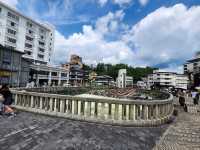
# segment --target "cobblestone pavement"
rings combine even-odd
[[[104,124],[95,124],[68,120],[66,119],[50,117],[26,112],[21,112],[16,116],[18,117],[10,118],[0,116],[0,150],[148,150],[152,149],[155,143],[164,132],[167,129],[168,125],[160,126],[162,127],[147,128],[125,127],[102,125]]]
[[[181,107],[176,108],[179,110],[178,116],[176,121],[170,126],[164,134],[159,143],[157,144],[158,146],[153,149],[155,150],[200,150],[200,114],[199,112],[193,113],[185,113]]]

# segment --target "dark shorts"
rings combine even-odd
[[[10,105],[14,102],[13,101],[12,97],[8,97],[4,100],[3,104],[6,105]]]

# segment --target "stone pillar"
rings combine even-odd
[[[72,108],[71,113],[74,114],[75,114],[75,101],[73,100],[72,99],[71,110]]]
[[[61,72],[59,72],[58,75],[58,86],[62,85],[61,84],[61,80],[62,76],[61,78]]]
[[[18,94],[15,94],[14,104],[17,105],[18,101]]]
[[[95,115],[95,102],[91,102],[91,116],[94,117]]]
[[[78,101],[76,99],[74,102],[74,114],[76,114],[77,116],[78,112]]]
[[[65,112],[64,108],[65,102],[65,100],[61,99],[60,102],[60,112],[63,113]]]
[[[137,115],[136,110],[136,105],[133,105],[133,119],[135,122],[136,118],[136,113]]]
[[[155,117],[156,119],[159,118],[159,110],[158,105],[156,105],[155,110]]]
[[[54,104],[54,112],[57,112],[57,99],[55,97]]]
[[[101,103],[101,119],[105,119],[105,103]]]
[[[122,104],[119,104],[118,117],[119,120],[122,120]]]
[[[44,108],[43,107],[43,97],[40,97],[40,109]]]
[[[139,107],[139,111],[140,117],[139,115],[140,119],[143,119],[143,105],[140,105]]]
[[[50,102],[49,103],[50,107],[50,111],[53,111],[53,98],[50,98]]]
[[[68,109],[69,105],[69,100],[66,100],[65,102],[66,108],[65,112],[68,113],[69,113]]]
[[[131,108],[129,106],[131,105],[126,105],[126,120],[129,120],[130,118],[130,113],[128,112],[130,112],[129,108]]]
[[[126,118],[126,105],[124,104],[122,104],[122,120],[125,120]]]
[[[48,80],[48,85],[50,86],[52,82],[51,83],[52,79],[52,73],[53,72],[49,71]]]
[[[105,103],[104,108],[104,115],[105,119],[108,119],[109,115],[109,104],[107,103]]]
[[[34,96],[31,96],[31,106],[29,107],[33,108],[34,106]]]
[[[148,112],[148,106],[146,104],[144,107],[144,119],[147,120],[148,120],[149,117]]]
[[[78,101],[78,115],[81,115],[81,101]]]
[[[98,118],[102,118],[101,117],[102,106],[101,108],[102,103],[98,103],[97,108],[97,114]]]
[[[87,102],[87,116],[90,116],[91,114],[91,102]]]
[[[115,105],[117,104],[111,104],[111,119],[114,120],[115,118]]]

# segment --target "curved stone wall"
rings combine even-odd
[[[133,126],[153,126],[162,124],[168,121],[173,111],[173,102],[172,104],[173,98],[170,94],[170,98],[165,100],[153,100],[149,101],[145,100],[138,100],[118,99],[108,98],[104,99],[94,98],[88,98],[69,96],[63,95],[42,93],[21,91],[16,90],[12,90],[13,95],[15,100],[14,107],[22,110],[44,114],[54,116],[63,117],[71,119],[88,121],[93,122],[122,125]]]

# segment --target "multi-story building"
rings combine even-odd
[[[29,69],[30,71],[29,65],[29,61],[21,57],[23,54],[22,52],[12,49],[4,47],[0,45],[0,85],[3,84],[8,84],[11,86],[15,87],[22,86],[26,86],[29,76]]]
[[[194,87],[199,86],[200,86],[200,52],[197,52],[194,58],[190,60],[187,61],[184,65],[184,74],[188,75],[190,82],[190,86]]]
[[[117,87],[121,88],[132,87],[133,85],[133,77],[129,76],[127,76],[127,72],[126,69],[120,69],[118,73],[118,76],[116,80],[117,84]]]
[[[20,13],[16,10],[12,8],[1,2],[0,3],[0,44],[6,47],[9,47],[17,50],[24,53],[23,57],[28,59],[34,63],[46,64],[51,61],[51,56],[53,52],[54,48],[54,29],[55,28],[50,25],[46,24],[41,24],[24,15]]]
[[[80,56],[76,55],[71,55],[70,61],[71,62],[61,65],[65,68],[69,69],[69,84],[73,86],[80,86],[84,84],[84,80],[85,82],[89,77],[87,72],[85,70],[84,72],[82,58]]]
[[[50,65],[39,65],[33,64],[29,67],[31,67],[30,75],[31,79],[35,84],[35,86],[42,86],[46,85],[50,86],[54,85],[55,86],[59,86],[70,83],[69,82],[69,70],[65,68],[49,66]]]
[[[156,70],[155,71],[154,69],[153,74],[148,75],[147,79],[147,83],[148,87],[154,86],[171,87],[185,89],[187,89],[188,85],[188,77],[182,74],[178,74],[174,72],[168,72]]]

